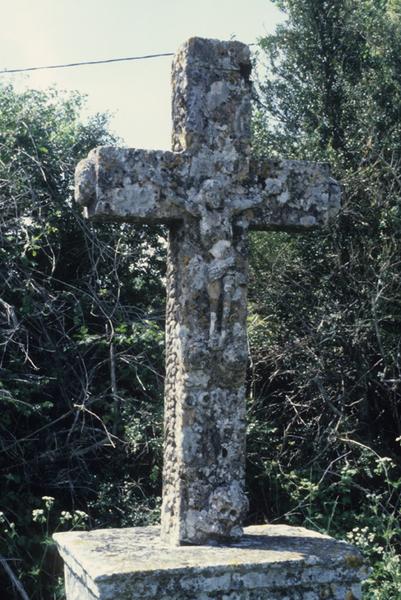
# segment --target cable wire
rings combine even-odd
[[[24,68],[8,69],[4,69],[0,71],[0,75],[10,74],[30,71],[45,70],[74,67],[86,65],[91,65],[113,63],[118,62],[140,60],[163,57],[172,56],[175,54],[173,53],[159,53],[157,54],[153,54],[138,56],[118,58],[101,60],[87,61],[63,64],[52,65],[31,67]]]
[[[62,64],[21,68],[7,69],[0,70],[0,75],[12,74],[24,72],[55,69],[76,67],[81,66],[113,63],[148,59],[172,56],[174,56],[174,52],[170,52],[166,53],[161,53],[138,56],[126,57],[109,59],[77,62]],[[247,46],[254,46],[258,44],[252,43]]]

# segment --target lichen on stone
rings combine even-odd
[[[255,229],[307,230],[324,225],[338,210],[340,193],[327,165],[278,159],[253,161],[250,157],[251,67],[249,48],[242,43],[192,38],[177,52],[173,64],[173,152],[118,148],[107,146],[96,149],[77,167],[76,196],[90,218],[126,221],[134,223],[165,223],[170,227],[167,278],[165,417],[162,524],[162,537],[172,545],[209,543],[239,538],[248,504],[244,488],[245,466],[245,376],[247,361],[247,334],[248,230]]]

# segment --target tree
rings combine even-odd
[[[83,99],[78,95],[63,95],[55,91],[18,93],[10,86],[0,87],[0,278],[1,284],[0,307],[1,371],[0,466],[4,480],[0,494],[0,574],[3,597],[18,598],[17,577],[33,600],[53,597],[51,578],[60,570],[47,538],[56,527],[98,525],[143,522],[157,514],[157,496],[159,492],[164,298],[162,279],[164,263],[163,231],[106,224],[93,226],[84,221],[73,200],[73,172],[77,162],[95,146],[115,141],[107,129],[107,116],[97,115],[84,124],[79,118]]]
[[[253,396],[251,400],[250,483],[255,499],[259,490],[270,491],[264,504],[254,503],[255,512],[274,519],[283,515],[283,506],[290,519],[343,535],[357,527],[366,527],[370,537],[370,555],[374,562],[383,550],[389,556],[399,548],[401,527],[397,515],[399,510],[401,410],[401,371],[400,344],[401,322],[400,283],[401,194],[399,172],[401,153],[401,69],[401,4],[384,0],[284,0],[277,3],[286,14],[288,20],[260,43],[266,71],[259,87],[260,93],[254,120],[255,153],[331,162],[334,176],[344,184],[344,198],[340,218],[327,232],[291,239],[283,235],[274,235],[268,251],[262,238],[254,237],[252,315],[253,363]],[[373,598],[394,598],[396,586],[387,572],[388,589]],[[256,282],[270,280],[270,296],[263,295]]]

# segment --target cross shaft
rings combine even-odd
[[[253,162],[250,158],[250,61],[248,47],[241,43],[191,38],[177,54],[173,66],[173,152],[150,151],[103,147],[96,149],[77,166],[76,195],[89,217],[144,223],[168,223],[169,229],[166,341],[165,423],[162,523],[162,537],[171,544],[203,543],[240,537],[247,506],[244,485],[245,453],[245,376],[247,360],[246,322],[248,261],[247,233],[249,229],[283,229],[296,231],[321,226],[339,209],[339,185],[331,178],[327,165],[299,161],[267,160]]]

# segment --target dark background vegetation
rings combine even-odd
[[[282,521],[303,525],[347,539],[361,547],[374,568],[363,597],[374,600],[401,599],[400,520],[401,462],[401,171],[401,3],[397,0],[284,0],[278,3],[289,18],[274,34],[260,41],[258,79],[255,83],[254,154],[328,161],[345,190],[340,218],[327,230],[293,237],[280,234],[253,234],[249,322],[251,357],[248,382],[248,487],[251,504],[249,522]],[[164,323],[165,230],[115,225],[91,226],[74,205],[72,187],[74,164],[94,146],[115,141],[108,131],[106,117],[96,116],[84,125],[79,118],[82,99],[53,91],[17,93],[10,85],[0,87],[0,406],[0,585],[3,599],[55,600],[63,597],[60,565],[49,537],[54,531],[73,528],[121,526],[158,522],[161,489]]]

